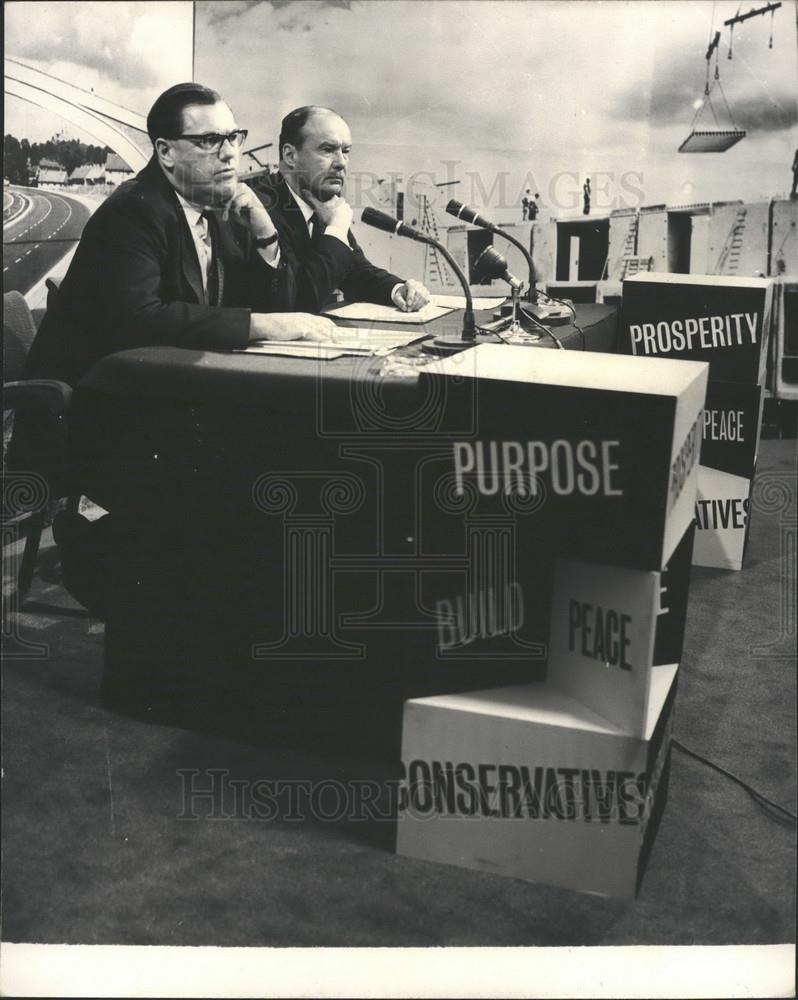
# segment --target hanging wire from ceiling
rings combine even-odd
[[[733,40],[734,26],[751,18],[770,13],[771,15],[770,35],[768,48],[773,49],[773,28],[775,11],[782,6],[781,0],[777,0],[777,2],[770,2],[760,8],[751,8],[746,14],[740,14],[742,3],[738,6],[737,13],[731,18],[724,21],[724,26],[729,28],[729,39],[728,60],[733,59]]]
[[[702,98],[696,110],[691,123],[689,135],[680,146],[678,151],[687,153],[702,152],[723,152],[748,134],[744,130],[737,128],[721,82],[719,66],[719,55],[721,32],[714,29],[714,20],[715,6],[713,2],[710,26],[710,38],[705,56],[706,66],[705,84]],[[718,93],[725,107],[729,125],[722,125],[712,100],[712,94],[715,89]],[[708,108],[711,113],[714,123],[714,128],[698,128],[700,118]],[[714,56],[714,74],[711,68]]]
[[[724,152],[747,135],[746,130],[737,127],[721,82],[719,66],[719,54],[721,31],[715,29],[715,4],[713,0],[710,22],[709,40],[705,57],[706,63],[706,75],[703,97],[696,109],[688,136],[679,147],[678,152],[690,153]],[[742,1],[734,17],[723,20],[723,26],[729,29],[728,59],[733,59],[734,26],[757,16],[771,14],[769,49],[773,49],[773,29],[775,12],[782,6],[781,0],[775,0],[759,8],[751,8],[747,13],[741,14]],[[722,101],[729,124],[722,125],[712,99],[715,90]],[[715,127],[706,128],[700,127],[699,120],[707,110],[711,113]],[[711,69],[714,55],[714,74]]]

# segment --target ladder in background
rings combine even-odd
[[[652,256],[645,257],[633,256],[625,258],[623,262],[622,279],[639,273],[650,272],[652,268],[653,258]]]
[[[620,280],[623,281],[624,279],[641,270],[650,270],[650,267],[642,268],[639,265],[640,258],[636,257],[637,249],[637,245],[639,221],[639,217],[636,212],[631,218],[627,231],[622,252]]]
[[[736,274],[738,270],[743,242],[743,236],[747,211],[745,207],[738,208],[736,219],[731,228],[718,260],[715,270],[715,274]]]
[[[436,284],[443,288],[455,286],[455,281],[444,259],[440,256],[436,247],[425,245],[425,277],[428,285]],[[426,195],[422,195],[422,231],[439,241],[439,232],[434,212],[430,207],[429,199]]]

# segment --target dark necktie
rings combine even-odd
[[[222,304],[224,284],[224,273],[222,261],[218,252],[219,242],[218,220],[212,210],[206,210],[202,214],[207,223],[211,249],[211,255],[207,279],[207,300],[209,305],[218,306]]]
[[[315,213],[311,216],[310,223],[311,227],[310,234],[311,243],[316,247],[324,234],[325,225]]]

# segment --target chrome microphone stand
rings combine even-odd
[[[530,344],[539,342],[542,338],[539,333],[524,327],[519,318],[522,314],[520,301],[523,288],[523,283],[509,275],[512,280],[510,281],[511,289],[512,311],[508,326],[496,328],[496,331],[504,342],[512,344]]]
[[[523,282],[509,271],[506,259],[491,246],[487,246],[475,263],[475,273],[491,278],[499,278],[510,284],[512,305],[510,316],[482,325],[481,329],[499,337],[503,342],[513,344],[536,344],[542,339],[541,333],[534,329],[534,321],[525,315],[521,302],[521,294],[524,287]]]

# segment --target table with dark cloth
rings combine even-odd
[[[452,656],[440,656],[441,608],[453,609],[453,595],[466,593],[475,572],[473,553],[485,538],[503,540],[492,560],[523,560],[524,546],[507,523],[486,529],[440,486],[441,463],[451,452],[452,435],[474,434],[467,408],[440,399],[412,369],[387,374],[385,357],[343,357],[333,360],[190,351],[174,348],[142,348],[108,356],[91,370],[75,392],[71,430],[72,463],[83,491],[111,512],[104,691],[118,701],[185,703],[192,695],[215,707],[244,698],[256,714],[293,701],[298,712],[339,716],[359,704],[358,725],[396,730],[404,697],[540,678],[545,664],[538,644],[547,631],[548,599],[544,583],[510,637],[494,622],[493,636],[468,640],[458,652],[454,626],[442,636],[454,647]],[[616,312],[612,306],[579,306],[576,327],[555,328],[565,347],[610,351],[615,348]],[[451,332],[461,318],[458,312],[426,325],[423,333]],[[504,605],[493,612],[509,622],[513,612]],[[397,352],[411,358],[421,352],[415,345]],[[528,350],[556,348],[547,338]],[[384,711],[374,714],[376,693]],[[499,573],[517,572],[502,564]]]

